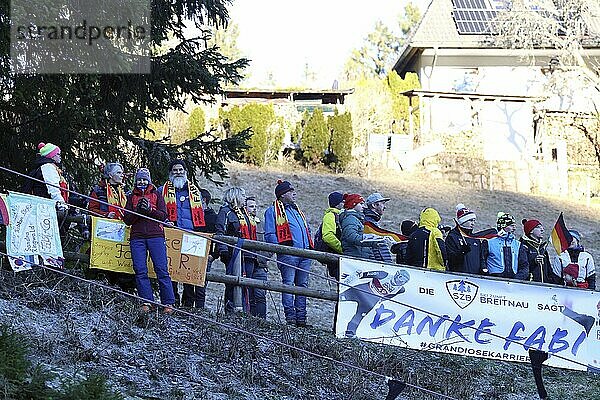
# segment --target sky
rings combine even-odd
[[[243,85],[249,87],[258,87],[266,85],[270,73],[278,87],[295,87],[304,85],[306,64],[311,72],[315,73],[317,78],[313,85],[312,89],[331,89],[334,80],[340,77],[345,63],[354,48],[360,47],[368,33],[372,31],[377,21],[381,20],[391,28],[397,29],[397,18],[403,10],[406,0],[373,0],[369,2],[354,0],[235,0],[229,11],[232,22],[237,24],[239,29],[238,46],[244,56],[252,60],[249,68],[250,76]],[[416,0],[414,4],[426,3],[426,0]]]

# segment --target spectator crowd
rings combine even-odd
[[[222,205],[216,213],[211,207],[211,193],[194,185],[188,178],[190,170],[183,159],[172,159],[168,167],[169,179],[160,186],[154,185],[148,168],[139,168],[134,176],[133,190],[125,189],[123,165],[115,162],[103,165],[101,177],[84,204],[92,215],[121,220],[131,226],[130,245],[135,276],[119,273],[108,273],[107,278],[124,289],[135,287],[139,297],[149,301],[141,304],[142,313],[151,311],[154,297],[148,274],[147,257],[151,257],[157,278],[160,298],[164,313],[173,313],[173,306],[204,308],[206,295],[205,287],[184,284],[180,295],[179,285],[171,280],[167,266],[164,225],[169,225],[193,231],[231,236],[246,240],[263,240],[269,243],[322,251],[362,259],[429,269],[538,282],[595,290],[595,267],[593,258],[584,248],[581,234],[575,230],[569,231],[572,240],[568,248],[556,257],[549,256],[545,226],[536,218],[521,219],[523,233],[519,239],[516,234],[518,223],[512,214],[502,211],[497,214],[496,228],[476,231],[477,213],[460,203],[455,208],[454,227],[442,226],[439,212],[431,207],[423,209],[417,220],[403,220],[398,233],[379,226],[390,198],[374,192],[365,198],[357,193],[332,192],[327,197],[327,204],[320,225],[313,236],[305,214],[297,203],[297,192],[291,182],[279,180],[274,186],[274,201],[264,212],[264,231],[257,215],[256,197],[247,196],[243,187],[230,187],[224,192]],[[58,145],[39,143],[37,159],[28,175],[40,181],[26,180],[21,191],[56,200],[58,209],[66,209],[73,199],[69,194],[69,182],[61,168],[61,152]],[[312,259],[277,253],[276,260],[283,284],[308,288]],[[282,293],[282,302],[286,323],[300,327],[307,326],[306,296]],[[243,286],[243,311],[264,319],[267,314],[266,290]],[[242,276],[267,281],[267,264],[257,253],[242,252]],[[227,274],[233,274],[234,262],[241,248],[218,243],[213,245],[208,265],[218,258],[225,264]],[[224,297],[225,311],[234,311],[234,285],[226,285]],[[339,281],[340,273],[337,263],[327,264],[329,274]]]

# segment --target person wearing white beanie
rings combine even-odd
[[[448,257],[448,268],[450,271],[474,274],[484,274],[486,270],[487,243],[484,240],[473,235],[473,230],[476,220],[476,214],[461,203],[456,206],[456,225],[449,233],[445,240]]]

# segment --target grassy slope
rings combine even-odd
[[[386,389],[383,379],[280,347],[265,340],[258,340],[217,327],[212,322],[182,316],[139,318],[131,302],[104,290],[90,289],[87,285],[51,276],[42,272],[14,274],[3,270],[0,276],[0,323],[10,323],[29,336],[35,360],[62,374],[103,373],[128,398],[165,399],[361,399],[384,398]],[[517,218],[535,216],[550,227],[560,210],[565,210],[567,223],[580,228],[592,252],[598,257],[600,247],[595,236],[599,210],[563,200],[528,196],[509,193],[465,190],[454,185],[428,181],[426,176],[410,175],[380,176],[370,179],[298,172],[279,173],[275,170],[260,170],[232,164],[230,184],[244,186],[250,194],[258,196],[259,205],[263,210],[272,200],[273,187],[277,178],[290,179],[298,188],[300,205],[306,212],[314,229],[318,225],[327,193],[335,189],[366,194],[376,190],[392,198],[383,224],[392,229],[404,218],[414,217],[425,206],[433,206],[439,209],[446,223],[451,221],[455,204],[459,201],[476,210],[482,227],[492,224],[499,209],[513,212]],[[535,388],[529,367],[525,365],[415,351],[333,338],[328,328],[332,317],[331,303],[310,301],[310,316],[321,329],[300,330],[240,317],[229,317],[201,312],[200,317],[215,319],[386,375],[398,376],[412,383],[462,399],[536,399]],[[552,398],[574,397],[584,399],[600,398],[600,389],[593,375],[555,369],[545,369],[547,386]],[[211,284],[209,293],[211,309],[215,310],[222,293],[221,285]],[[404,399],[430,398],[420,392],[408,391]],[[269,319],[277,320],[275,309],[270,302]],[[322,286],[326,284],[313,277],[312,286]],[[271,279],[277,279],[277,274],[271,267]],[[221,189],[212,191],[219,198]]]

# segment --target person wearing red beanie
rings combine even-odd
[[[367,259],[373,259],[372,247],[374,242],[372,241],[365,242],[363,237],[364,233],[364,216],[363,212],[365,200],[360,194],[344,194],[344,206],[345,210],[340,214],[341,237],[342,251],[344,255]]]
[[[563,285],[563,279],[553,271],[550,261],[547,249],[548,242],[544,240],[544,227],[540,221],[536,219],[522,219],[524,235],[519,239],[526,254],[529,265],[529,272],[530,280],[537,282],[556,284]]]
[[[350,209],[354,209],[356,205],[363,203],[363,208],[362,206],[359,212],[362,212],[364,207],[364,203],[365,201],[363,197],[359,194],[345,194],[343,198],[344,202],[344,207],[346,210]]]

